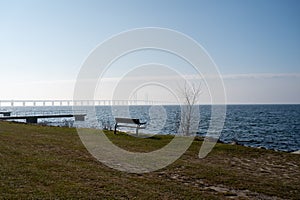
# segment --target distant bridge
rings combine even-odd
[[[174,105],[175,103],[166,102],[162,101],[158,101],[132,100],[0,100],[0,107],[15,107],[36,106],[86,106],[101,106],[124,105],[124,106],[129,105]]]

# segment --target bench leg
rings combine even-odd
[[[114,134],[116,134],[117,124],[115,124],[114,130]]]

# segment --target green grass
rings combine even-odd
[[[284,199],[300,199],[300,155],[244,147],[236,145],[217,144],[211,153],[204,159],[198,159],[198,153],[202,143],[201,139],[195,140],[187,152],[179,159],[168,167],[154,172],[143,174],[133,174],[117,171],[106,166],[99,162],[90,155],[82,144],[75,129],[22,124],[7,122],[0,122],[0,198],[35,199],[70,199],[74,198],[101,199],[224,199],[231,197],[242,199],[254,198],[261,199],[277,197]],[[162,147],[171,141],[172,136],[156,136],[144,139],[132,137],[122,133],[116,135],[108,131],[104,133],[117,145],[125,149],[135,152],[149,152]]]

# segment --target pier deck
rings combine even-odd
[[[38,121],[38,119],[47,118],[67,118],[74,117],[75,119],[75,121],[84,121],[85,119],[86,114],[82,114],[64,113],[54,113],[44,112],[46,113],[40,112],[42,113],[25,113],[6,116],[5,115],[0,117],[0,120],[18,120],[25,119],[26,121],[26,123],[37,123]]]

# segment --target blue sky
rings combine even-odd
[[[189,35],[204,47],[216,63],[222,75],[230,78],[224,79],[229,103],[300,103],[300,11],[300,1],[294,0],[259,0],[161,1],[104,1],[30,0],[26,1],[0,0],[0,69],[1,73],[0,88],[1,94],[0,99],[23,99],[72,98],[72,80],[75,80],[81,65],[90,52],[100,43],[113,35],[133,28],[150,27],[161,27],[173,29]],[[6,82],[14,82],[10,85]]]

